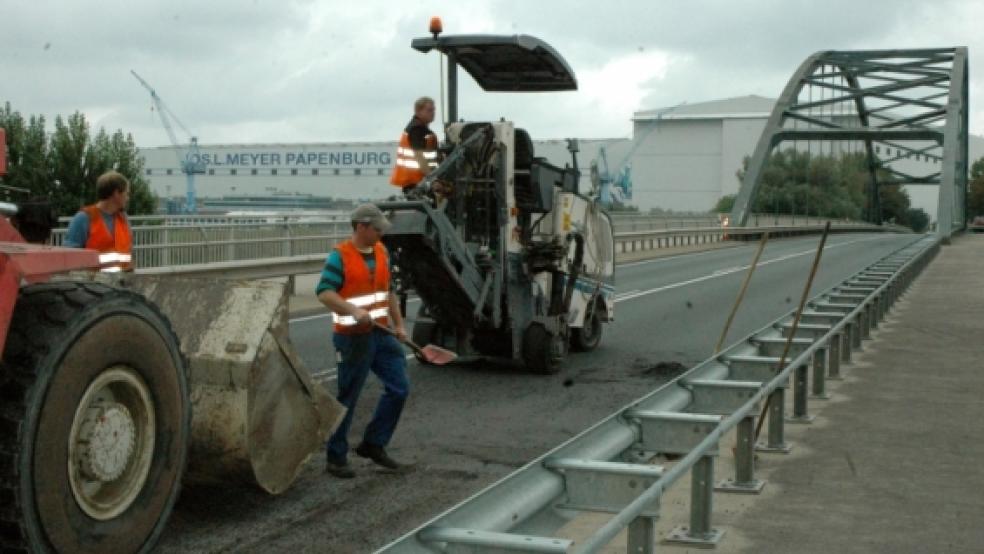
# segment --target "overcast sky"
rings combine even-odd
[[[795,68],[813,51],[830,49],[969,46],[970,53],[971,132],[984,135],[984,107],[976,102],[984,90],[984,1],[840,1],[751,0],[711,1],[643,0],[602,2],[506,0],[496,2],[237,0],[140,0],[95,2],[82,0],[0,0],[0,102],[8,101],[21,113],[49,115],[82,111],[95,126],[131,131],[140,147],[169,144],[146,92],[128,72],[133,68],[155,87],[161,97],[204,144],[395,140],[409,118],[413,99],[423,94],[439,97],[438,58],[409,49],[410,39],[425,35],[430,15],[441,15],[446,33],[531,34],[552,43],[574,69],[580,85],[577,92],[524,95],[482,93],[464,73],[459,114],[471,120],[505,117],[524,125],[534,138],[589,137],[629,137],[632,111],[751,94],[776,97]]]

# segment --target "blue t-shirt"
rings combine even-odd
[[[337,291],[341,289],[344,279],[344,274],[343,263],[341,255],[336,248],[329,255],[321,273],[321,277],[315,291],[316,295],[326,290]],[[367,265],[370,275],[374,275],[375,269],[375,255],[372,251],[371,253],[361,253]],[[390,270],[392,271],[392,262],[389,261]]]
[[[84,248],[89,236],[90,226],[90,220],[88,215],[85,211],[80,211],[75,214],[71,220],[63,242],[63,246],[73,248]],[[100,211],[104,222],[110,236],[114,236],[115,227],[114,214],[110,214]],[[123,214],[124,219],[127,217]]]

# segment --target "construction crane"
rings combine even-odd
[[[195,181],[195,174],[205,174],[206,168],[201,156],[197,137],[189,130],[163,101],[152,86],[135,72],[131,69],[131,72],[141,85],[149,91],[156,111],[167,134],[175,150],[179,166],[187,179],[186,200],[184,208],[185,213],[195,213],[197,205]],[[187,144],[180,144],[171,124],[172,119],[186,135],[189,140]]]
[[[593,193],[592,195],[601,206],[608,208],[619,205],[632,198],[631,163],[627,162],[638,146],[634,146],[619,165],[614,175],[610,169],[605,146],[600,146],[596,159],[591,164],[591,177]]]

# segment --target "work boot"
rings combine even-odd
[[[325,472],[341,479],[350,479],[356,477],[355,473],[347,463],[339,463],[327,457],[325,468]]]
[[[354,450],[358,456],[369,459],[378,465],[391,470],[397,471],[406,470],[409,466],[397,462],[391,458],[385,451],[383,447],[363,442]]]

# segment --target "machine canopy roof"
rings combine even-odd
[[[435,38],[419,38],[412,40],[411,47],[425,53],[435,49],[446,54],[454,54],[457,63],[465,69],[485,91],[500,92],[540,92],[577,90],[577,83],[573,71],[560,54],[544,41],[528,35],[454,35]]]

